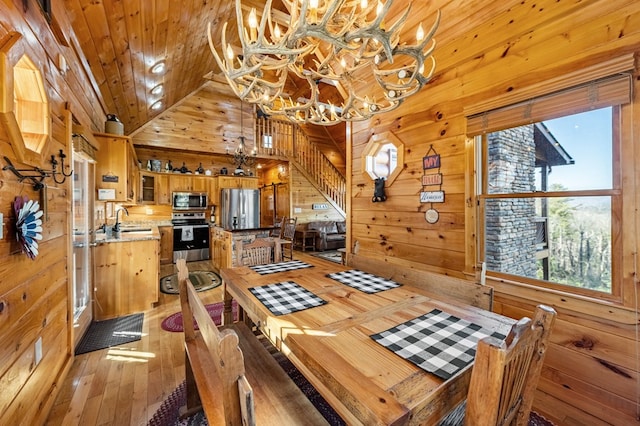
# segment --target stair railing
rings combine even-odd
[[[307,137],[303,130],[297,125],[286,120],[281,120],[272,118],[258,117],[256,121],[256,129],[257,153],[262,156],[274,156],[285,157],[292,163],[325,194],[335,207],[344,214],[346,207],[346,178],[331,162]]]

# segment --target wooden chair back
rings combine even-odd
[[[282,252],[282,256],[283,260],[286,259],[293,260],[293,249],[297,218],[292,218],[288,217],[283,219],[282,229],[282,233],[280,239],[285,241],[281,241]]]
[[[178,259],[177,264],[185,341],[188,357],[210,357],[214,362],[187,362],[188,366],[209,370],[197,372],[198,377],[209,381],[211,386],[200,386],[196,392],[187,392],[192,398],[199,396],[209,424],[221,424],[250,425],[255,424],[252,388],[246,379],[243,353],[240,349],[238,336],[233,329],[218,329],[189,279],[188,271],[185,259]],[[194,330],[194,318],[198,325],[199,331]],[[197,404],[192,401],[187,401],[187,407],[191,404]],[[219,390],[214,394],[210,389]],[[188,370],[187,383],[190,374]]]
[[[516,323],[504,341],[490,337],[480,340],[477,349],[470,382],[465,414],[465,425],[527,425],[549,338],[556,314],[553,308],[543,305],[536,306],[533,321],[525,317]]]
[[[296,224],[297,222],[297,218],[289,218],[291,217],[283,219],[282,230],[281,238],[292,241],[295,235]]]
[[[242,261],[244,265],[249,266],[268,264],[273,262],[273,243],[260,239],[256,239],[255,241],[242,247]]]
[[[280,221],[274,224],[275,227],[270,231],[269,235],[270,237],[281,238],[283,229],[283,225],[285,221],[286,217],[283,217]]]

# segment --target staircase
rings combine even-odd
[[[292,167],[294,167],[314,185],[325,197],[329,203],[344,216],[346,216],[346,178],[316,146],[309,141],[305,133],[298,125],[285,120],[271,118],[259,117],[256,120],[256,129],[255,129],[257,152],[259,156],[277,156],[286,158]]]

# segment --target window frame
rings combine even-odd
[[[572,294],[618,302],[622,302],[622,289],[623,285],[622,268],[622,208],[623,200],[621,163],[622,139],[620,120],[622,116],[622,105],[609,105],[612,109],[612,185],[611,189],[553,191],[536,191],[517,193],[487,193],[488,187],[488,151],[487,134],[500,130],[492,130],[473,137],[475,168],[477,172],[477,179],[475,191],[476,203],[476,264],[482,265],[485,260],[485,227],[486,201],[493,199],[518,199],[587,197],[598,196],[606,196],[611,198],[611,289],[610,293],[539,279],[490,270],[486,270],[486,276],[491,279],[518,284],[526,284],[541,288],[550,289]],[[535,122],[576,114],[572,109],[566,114],[558,114]],[[517,124],[501,130],[517,127],[522,124]]]
[[[562,295],[584,297],[589,300],[628,305],[634,296],[629,291],[633,286],[628,274],[634,274],[634,269],[629,270],[631,259],[629,250],[635,253],[636,238],[623,232],[623,223],[635,223],[634,209],[630,207],[635,201],[635,180],[623,175],[622,166],[634,168],[632,152],[633,128],[629,118],[634,106],[633,93],[635,78],[635,58],[633,54],[625,54],[566,74],[517,88],[465,106],[463,112],[467,119],[465,154],[467,171],[465,180],[466,196],[465,218],[466,222],[465,233],[468,244],[465,256],[465,275],[473,275],[483,284],[486,280],[487,275],[482,262],[484,258],[484,210],[480,199],[483,169],[477,137],[492,132],[534,123],[605,107],[614,107],[612,114],[613,127],[612,188],[613,194],[603,194],[611,197],[611,227],[612,287],[609,293],[491,271],[488,276],[499,288],[502,284],[526,287],[534,291],[547,290]],[[572,196],[573,191],[558,193],[543,193],[548,196]],[[603,195],[602,189],[588,192],[594,195]],[[577,195],[587,195],[582,191],[575,191]],[[540,196],[532,193],[532,197]]]

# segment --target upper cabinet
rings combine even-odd
[[[220,188],[229,188],[258,189],[258,179],[254,177],[220,176],[207,176],[187,174],[163,173],[148,171],[138,171],[139,176],[137,186],[137,192],[138,196],[136,202],[140,204],[146,204],[167,205],[171,204],[171,193],[176,192],[198,192],[207,193],[209,198],[209,205],[219,205]],[[102,175],[98,174],[96,179],[98,188],[112,188],[102,183]],[[114,179],[108,174],[107,180]]]
[[[136,196],[138,181],[137,175],[138,171],[137,158],[129,137],[106,134],[95,134],[95,136],[100,142],[100,148],[97,154],[96,177],[96,187],[98,191],[98,199],[105,201],[130,202],[137,202]]]
[[[196,176],[188,174],[170,174],[170,192],[207,192],[207,183],[210,178],[202,176]]]
[[[142,204],[152,204],[167,205],[171,203],[170,190],[170,184],[169,186],[170,176],[167,174],[140,171],[140,186],[138,202]]]
[[[218,189],[230,188],[253,189],[258,189],[258,178],[254,177],[223,176],[218,176]]]

